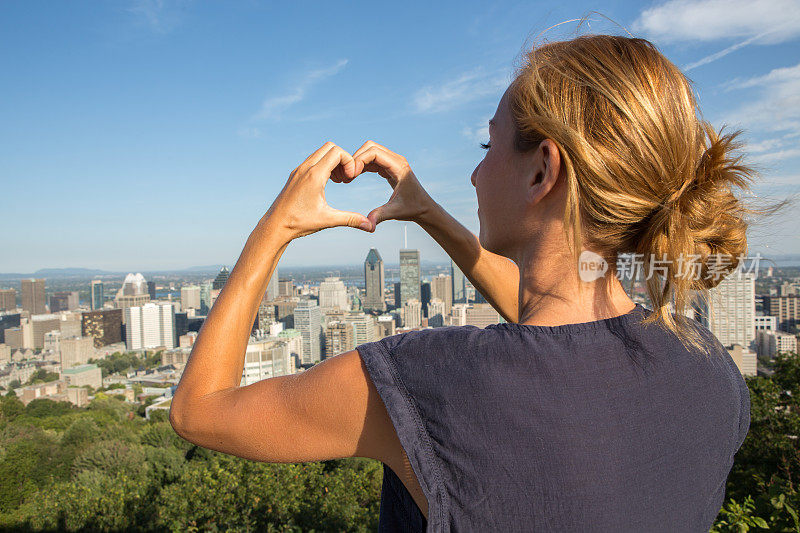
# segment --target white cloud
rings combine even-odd
[[[746,128],[749,135],[756,134],[756,139],[747,145],[747,152],[754,154],[750,160],[759,163],[771,163],[800,157],[800,147],[798,141],[800,137],[800,63],[794,66],[774,69],[766,74],[745,79],[736,78],[725,84],[725,91],[744,90],[754,90],[754,95],[738,108],[728,113],[724,118],[724,122]]]
[[[295,86],[293,90],[285,94],[281,95],[272,96],[265,99],[257,113],[251,118],[254,120],[265,120],[277,118],[285,109],[303,100],[309,89],[314,85],[325,79],[335,75],[345,67],[348,62],[348,59],[343,59],[330,66],[306,72]]]
[[[800,36],[800,0],[669,0],[643,11],[631,27],[637,32],[641,32],[662,43],[684,41],[688,40],[709,42],[724,39],[746,39],[757,38],[758,44],[775,44],[790,41]]]
[[[414,96],[412,104],[415,111],[422,113],[433,113],[445,111],[484,97],[493,96],[500,96],[510,82],[507,73],[495,72],[487,74],[482,72],[478,69],[463,74],[457,78],[438,86],[430,86],[420,89]]]
[[[703,65],[710,63],[727,55],[737,50],[755,42],[765,34],[761,34],[735,44],[718,52],[709,55],[702,58],[701,59],[686,65],[682,67],[684,71],[688,71]]]
[[[800,148],[789,148],[784,150],[780,150],[759,154],[750,158],[751,161],[758,163],[773,163],[779,161],[800,157]]]
[[[774,132],[788,132],[787,138],[800,134],[800,64],[795,66],[775,69],[764,75],[742,80],[736,79],[726,84],[728,90],[754,88],[758,89],[758,94],[747,103],[731,113],[726,117],[728,122],[739,123],[753,129]]]

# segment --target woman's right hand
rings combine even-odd
[[[367,216],[375,226],[383,220],[405,220],[419,223],[424,215],[435,203],[418,181],[410,166],[405,158],[372,141],[366,141],[353,155],[355,166],[355,177],[364,172],[373,172],[377,173],[388,181],[393,190],[392,196],[385,204],[372,210]]]

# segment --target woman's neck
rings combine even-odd
[[[537,246],[526,251],[516,263],[520,272],[519,295],[519,323],[549,326],[596,321],[622,315],[632,310],[635,304],[627,294],[611,268],[595,281],[587,282],[581,280],[578,275],[578,267],[568,250],[561,246],[556,248]]]

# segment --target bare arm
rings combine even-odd
[[[502,256],[489,252],[481,246],[478,237],[461,224],[432,199],[420,184],[405,158],[372,141],[368,141],[353,154],[356,165],[356,173],[367,172],[376,172],[386,179],[393,188],[393,194],[387,203],[373,210],[367,217],[376,224],[383,220],[407,220],[416,222],[440,244],[474,286],[499,313],[509,322],[518,322],[519,270],[514,262]]]
[[[503,317],[507,322],[517,322],[519,314],[518,308],[519,290],[519,270],[515,263],[507,258],[488,251],[482,247],[477,236],[459,222],[438,204],[431,200],[431,205],[416,222],[439,243],[473,285]]]

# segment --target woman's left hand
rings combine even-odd
[[[334,209],[328,205],[324,196],[324,188],[329,178],[333,178],[337,182],[348,182],[355,178],[355,164],[352,156],[334,143],[327,142],[310,156],[291,173],[287,182],[278,196],[269,209],[268,214],[269,219],[284,228],[291,239],[311,234],[326,228],[341,226],[358,228],[371,233],[375,228],[369,219],[362,214]]]

